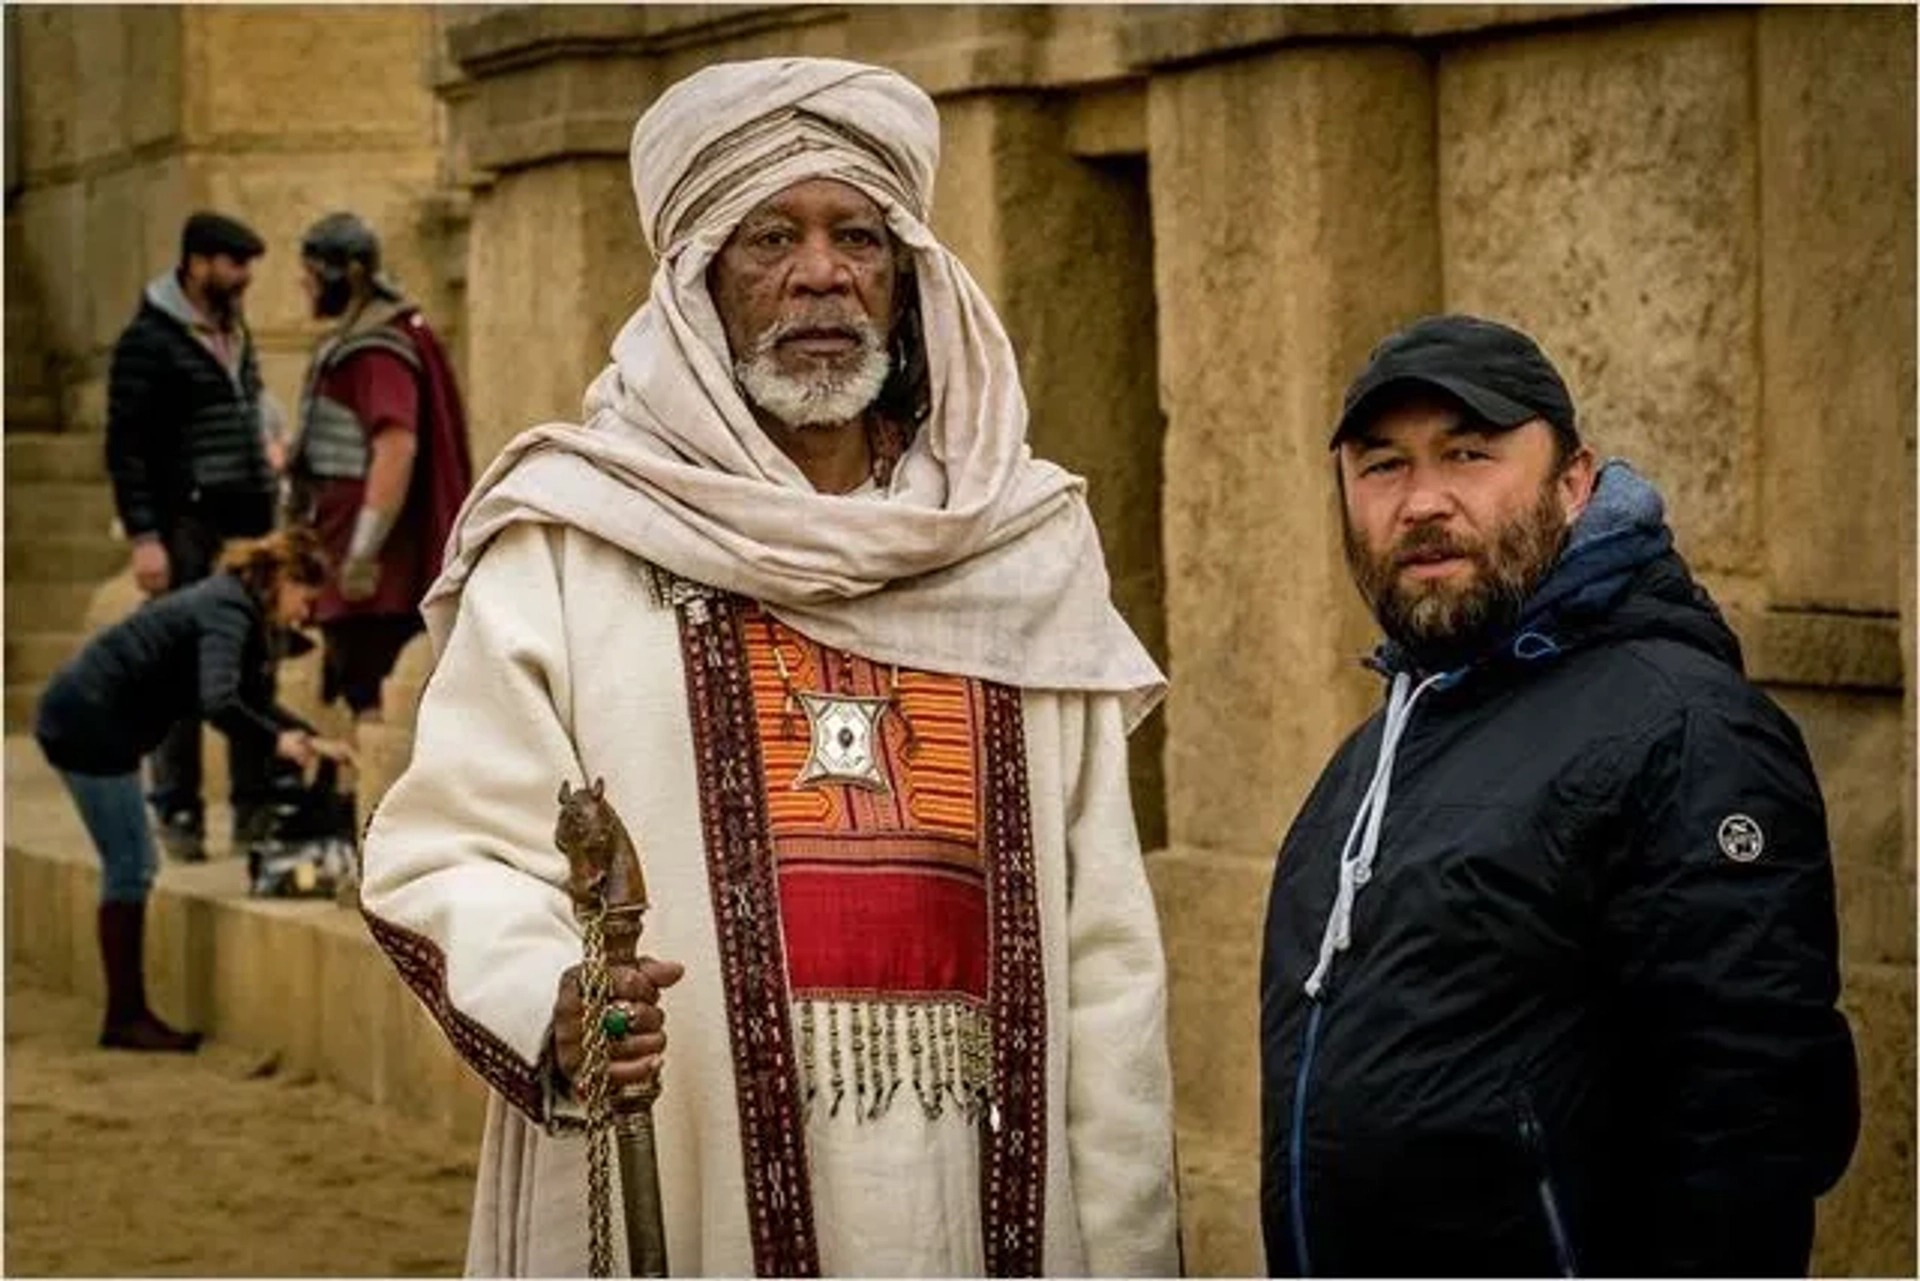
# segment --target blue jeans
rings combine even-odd
[[[136,903],[145,901],[157,869],[157,853],[149,824],[147,808],[138,773],[104,776],[61,771],[63,779],[96,846],[102,865],[100,900],[105,903]]]

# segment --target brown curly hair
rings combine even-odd
[[[293,526],[262,537],[231,543],[221,557],[220,568],[237,576],[257,600],[269,605],[283,580],[310,587],[323,587],[330,577],[331,566],[315,532],[304,526]]]

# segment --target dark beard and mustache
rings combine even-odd
[[[209,317],[223,327],[230,325],[239,315],[241,302],[246,286],[234,286],[208,281],[202,287],[202,294]]]
[[[1377,555],[1360,545],[1350,521],[1343,523],[1346,559],[1358,587],[1388,637],[1427,670],[1447,669],[1471,657],[1482,644],[1516,625],[1526,603],[1554,565],[1567,537],[1567,523],[1551,478],[1541,488],[1531,508],[1500,528],[1491,543],[1463,538],[1436,524],[1415,526],[1385,552]],[[1464,583],[1404,580],[1401,573],[1410,558],[1425,555],[1469,558],[1477,570]]]

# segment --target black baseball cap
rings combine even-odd
[[[225,254],[243,263],[264,253],[266,244],[253,230],[238,220],[215,212],[201,211],[193,214],[187,219],[182,230],[181,253],[183,259],[191,255],[211,256],[217,254]]]
[[[1422,388],[1442,393],[1491,426],[1510,430],[1536,418],[1546,420],[1568,445],[1579,444],[1573,400],[1558,371],[1531,337],[1504,324],[1466,314],[1428,316],[1389,336],[1375,347],[1363,372],[1349,385],[1330,447],[1366,425],[1394,401]]]

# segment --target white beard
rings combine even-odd
[[[849,370],[827,367],[802,375],[790,375],[780,368],[773,349],[790,327],[776,323],[760,336],[747,356],[734,365],[734,374],[750,401],[769,414],[791,427],[827,426],[848,422],[859,416],[878,398],[892,366],[878,328],[863,318],[856,325],[861,345],[858,359]]]

